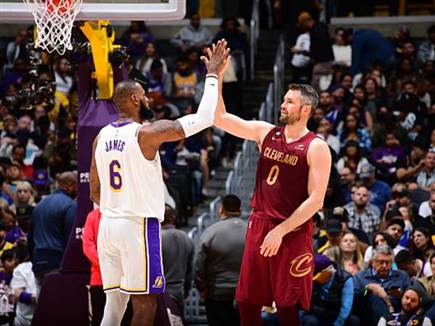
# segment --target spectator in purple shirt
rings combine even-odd
[[[153,35],[149,31],[146,26],[144,21],[131,21],[129,28],[127,29],[121,37],[121,44],[128,47],[128,52],[130,56],[136,59],[141,57],[145,52],[146,46],[147,48],[148,43],[155,43],[155,39]]]
[[[399,162],[405,158],[405,154],[404,149],[395,135],[393,131],[386,133],[385,140],[385,145],[378,147],[372,152],[371,159],[378,171],[378,177],[382,180],[392,185],[396,180],[396,171],[399,166]]]
[[[5,240],[10,243],[14,244],[18,242],[25,243],[27,242],[27,238],[26,231],[25,232],[19,224],[23,225],[23,219],[27,218],[29,219],[33,207],[29,205],[25,205],[26,207],[20,204],[17,208],[17,215],[19,214],[20,221],[17,221],[17,216],[11,209],[7,208],[3,208],[1,211],[3,221],[5,225],[6,231],[6,235]]]

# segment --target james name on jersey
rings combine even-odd
[[[105,142],[105,151],[107,152],[116,150],[122,152],[124,148],[126,142],[115,139],[116,140],[110,140]]]

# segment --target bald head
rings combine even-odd
[[[171,225],[175,225],[176,223],[176,214],[173,208],[170,206],[166,204],[165,205],[164,222],[163,221],[162,225],[167,225],[167,224]]]
[[[131,80],[127,80],[121,82],[116,85],[113,96],[112,98],[116,106],[122,111],[123,111],[127,104],[131,95],[137,92],[137,90],[142,87],[136,82]]]
[[[68,171],[62,173],[58,176],[57,181],[59,185],[59,187],[72,185],[77,183],[77,174],[74,172]]]
[[[57,185],[58,189],[61,189],[65,191],[71,198],[75,198],[77,194],[77,173],[69,171],[60,174],[57,178]]]

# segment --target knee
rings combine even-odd
[[[385,317],[385,319],[388,315],[388,309],[386,304],[383,299],[380,298],[376,296],[372,295],[369,300],[369,306],[368,304],[369,309],[367,318],[368,317],[373,322],[377,323],[380,317]]]
[[[153,311],[156,309],[157,305],[157,299],[156,295],[139,295],[137,296],[132,296],[133,309],[135,313],[139,313],[145,311],[150,312],[148,311]]]

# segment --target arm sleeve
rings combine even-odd
[[[90,261],[93,266],[99,266],[99,263],[97,249],[97,236],[96,232],[98,229],[98,224],[96,220],[98,217],[98,211],[94,210],[88,214],[84,228],[82,240],[83,244],[83,251],[86,256]]]
[[[343,326],[345,323],[351,312],[352,307],[353,303],[353,297],[354,287],[352,278],[350,278],[346,280],[346,281],[343,288],[341,298],[341,307],[337,319],[334,323],[334,326]]]
[[[203,130],[209,127],[213,124],[215,112],[217,104],[218,96],[218,80],[213,76],[208,76],[205,82],[204,93],[196,113],[187,115],[177,119],[181,124],[186,136],[186,138]]]

